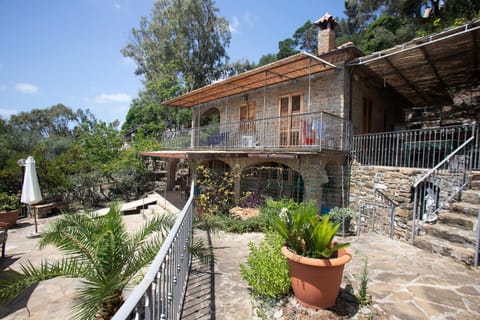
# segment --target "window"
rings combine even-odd
[[[240,131],[245,132],[252,132],[252,134],[255,129],[256,109],[256,103],[254,102],[247,102],[247,103],[240,106],[240,120],[241,122],[240,127]]]
[[[300,141],[300,136],[301,120],[299,114],[301,113],[302,105],[302,94],[293,94],[286,96],[281,96],[279,99],[279,113],[281,118],[280,121],[280,146],[284,146],[299,145]]]
[[[363,98],[363,105],[362,126],[362,133],[370,133],[372,128],[372,103],[371,99]]]

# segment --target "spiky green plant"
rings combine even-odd
[[[320,217],[314,202],[310,202],[306,204],[304,203],[292,210],[284,209],[274,220],[272,226],[284,240],[287,247],[299,255],[312,258],[322,258],[320,259],[330,258],[341,248],[348,246],[350,243],[337,244],[339,243],[333,243],[333,239],[340,225],[329,220],[328,216]]]
[[[118,204],[113,204],[106,215],[100,216],[92,213],[82,214],[67,214],[60,217],[42,237],[39,243],[40,249],[51,243],[66,255],[63,259],[53,262],[43,261],[40,266],[36,267],[29,262],[21,267],[22,272],[0,282],[0,302],[5,302],[20,294],[23,290],[41,281],[57,277],[76,278],[81,279],[82,284],[78,290],[78,297],[74,300],[73,317],[79,319],[110,319],[123,303],[122,291],[140,276],[139,272],[154,259],[174,222],[174,218],[170,215],[157,216],[145,223],[143,227],[134,233],[128,233]],[[195,250],[199,249],[197,243]]]

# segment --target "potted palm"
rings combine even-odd
[[[348,207],[343,208],[339,207],[335,207],[330,210],[329,214],[330,218],[333,222],[341,224],[338,231],[343,233],[344,232],[348,232],[350,228],[350,221],[354,218],[355,214],[354,210]]]
[[[317,309],[325,309],[334,305],[339,292],[345,264],[351,260],[351,254],[346,248],[350,243],[339,244],[333,241],[340,224],[331,221],[328,215],[320,216],[314,203],[310,202],[306,204],[302,204],[295,209],[290,211],[283,209],[280,215],[273,220],[273,228],[285,241],[282,251],[288,261],[290,280],[296,299],[303,305]]]
[[[18,195],[10,195],[3,191],[0,195],[0,221],[6,224],[7,228],[10,228],[16,224],[16,220],[18,219],[20,211],[20,200]]]

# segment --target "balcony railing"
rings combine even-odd
[[[189,199],[177,219],[169,234],[156,257],[149,268],[140,284],[135,287],[122,306],[111,320],[142,319],[180,319],[187,283],[189,271],[191,263],[191,255],[189,249],[192,242],[193,202],[193,183]]]
[[[298,114],[282,117],[276,117],[229,123],[203,127],[186,129],[178,131],[167,131],[163,133],[162,142],[164,149],[181,150],[185,149],[196,150],[208,149],[212,150],[246,150],[293,149],[322,151],[323,149],[345,151],[350,150],[351,126],[349,121],[324,112]]]
[[[465,141],[474,135],[472,159],[471,159],[472,167],[476,169],[480,168],[478,131],[479,127],[475,125],[465,125],[463,126],[453,126],[421,130],[412,130],[369,134],[355,135],[353,138],[353,143],[352,150],[356,161],[364,165],[419,168],[432,168],[440,162]]]

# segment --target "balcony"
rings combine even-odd
[[[351,129],[350,121],[324,112],[315,112],[291,115],[283,117],[275,117],[215,125],[164,132],[162,142],[164,150],[222,150],[226,151],[235,150],[250,151],[254,150],[267,151],[271,150],[292,151],[313,151],[317,152],[325,150],[350,151]]]

